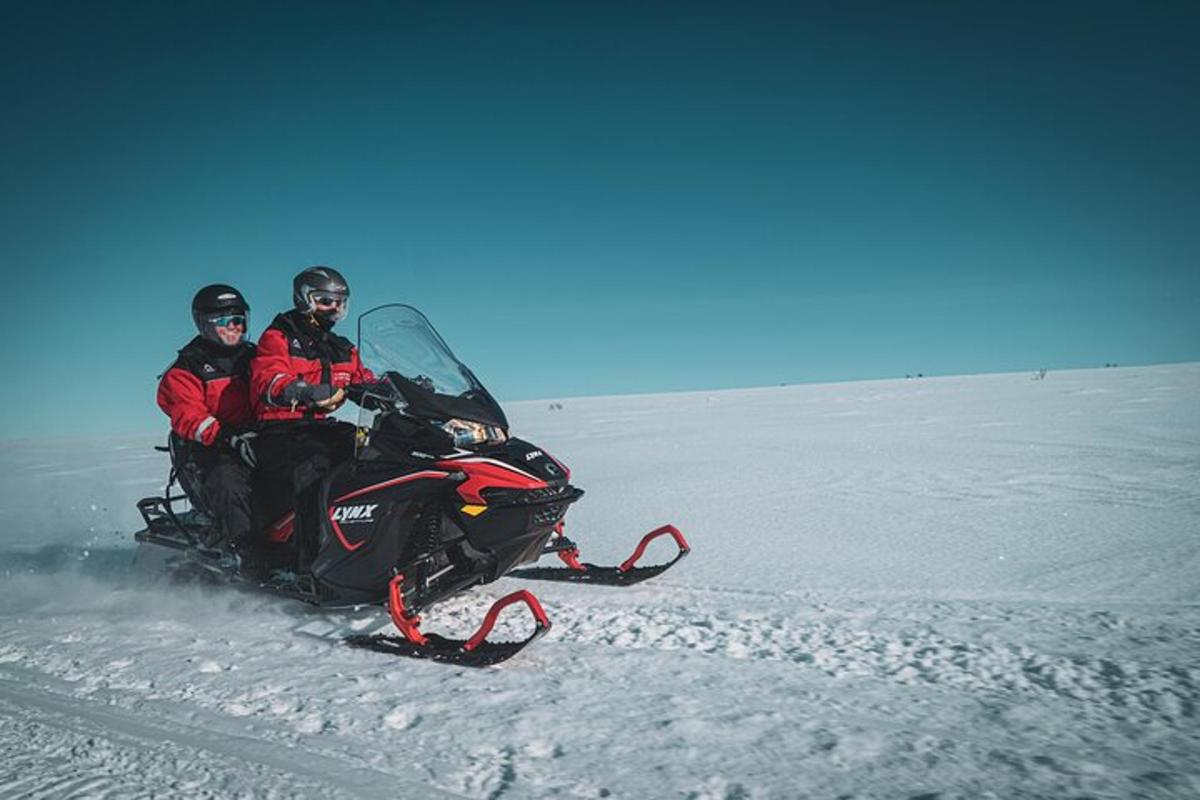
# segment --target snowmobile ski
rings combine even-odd
[[[344,640],[349,645],[392,655],[431,660],[442,663],[474,667],[486,667],[506,661],[542,636],[551,627],[550,622],[536,597],[527,590],[518,590],[498,600],[491,606],[478,630],[469,639],[461,640],[449,638],[433,633],[424,633],[419,629],[421,618],[405,607],[402,586],[404,575],[398,575],[389,582],[388,610],[394,624],[400,632],[400,636],[382,634],[349,636]],[[526,603],[535,619],[535,631],[524,640],[505,642],[489,642],[487,638],[503,609],[515,603]]]
[[[615,586],[629,586],[659,575],[676,564],[690,552],[690,547],[682,533],[674,525],[663,525],[644,536],[631,556],[618,566],[602,566],[580,562],[578,547],[564,535],[561,525],[556,528],[557,538],[546,546],[546,553],[556,553],[566,567],[531,567],[511,571],[509,576],[541,580],[586,583]],[[662,564],[647,566],[636,566],[651,541],[663,535],[671,535],[680,550],[671,561]]]

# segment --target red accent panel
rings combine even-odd
[[[457,488],[458,493],[466,503],[477,505],[487,505],[481,493],[484,489],[491,488],[539,489],[548,486],[544,481],[529,476],[514,468],[495,463],[459,460],[437,461],[437,466],[448,469],[459,470],[468,476]]]
[[[381,483],[358,489],[336,498],[334,502],[339,503],[358,496],[415,480],[430,478],[443,479],[449,476],[447,472],[431,470],[424,470],[398,477]]]
[[[294,512],[289,512],[283,517],[268,527],[268,539],[273,542],[285,542],[289,540],[293,534],[294,528]]]
[[[348,541],[338,523],[333,517],[335,507],[332,506],[328,508],[328,514],[332,528],[338,539],[348,552],[352,552],[361,547],[366,541],[366,539],[361,540],[356,543],[352,544]]]
[[[634,566],[644,553],[649,542],[660,536],[669,534],[674,539],[682,553],[690,553],[690,548],[682,533],[674,525],[666,525],[652,531],[644,536],[631,556],[617,568],[619,572],[626,572]]]
[[[473,650],[483,643],[493,628],[501,610],[510,605],[517,602],[523,602],[529,607],[535,618],[536,623],[539,629],[546,629],[550,628],[550,622],[539,602],[533,594],[527,590],[522,589],[512,593],[495,602],[487,613],[483,622],[477,632],[463,645],[463,649],[468,652]]]

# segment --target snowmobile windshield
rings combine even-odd
[[[507,421],[499,406],[470,370],[455,357],[445,342],[422,313],[411,306],[396,304],[377,307],[359,316],[359,353],[363,362],[381,381],[380,391],[392,394],[390,398],[411,415],[441,421],[455,419],[468,420],[507,429]]]

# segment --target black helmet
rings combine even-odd
[[[234,287],[223,284],[213,284],[204,287],[197,292],[192,302],[192,315],[198,330],[205,339],[222,346],[233,347],[245,341],[248,328],[248,315],[249,307],[242,294]],[[237,333],[236,328],[240,323],[241,331]]]
[[[345,317],[348,309],[350,291],[347,282],[337,270],[327,266],[312,266],[297,274],[293,281],[293,299],[296,309],[311,314],[331,326]]]

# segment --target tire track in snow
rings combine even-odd
[[[0,796],[129,795],[128,780],[144,781],[150,793],[175,790],[194,796],[254,794],[244,788],[245,772],[276,774],[281,796],[302,796],[318,789],[321,795],[366,798],[420,797],[461,799],[461,795],[373,769],[361,762],[349,769],[345,760],[313,750],[236,733],[236,727],[214,719],[205,724],[178,721],[145,706],[133,711],[96,703],[98,692],[83,698],[71,694],[69,683],[60,688],[47,687],[54,678],[6,665],[0,668],[0,703],[7,733],[19,735],[23,750],[34,744],[36,752],[19,759],[4,735],[5,762],[21,761],[25,772],[0,771]],[[93,774],[85,773],[88,751],[108,751],[92,766]],[[172,783],[168,786],[153,786],[155,774]],[[193,776],[186,787],[179,785],[181,772]],[[67,762],[65,772],[46,765]],[[263,787],[262,777],[249,782],[250,787]],[[123,765],[118,775],[112,775],[114,762]]]

